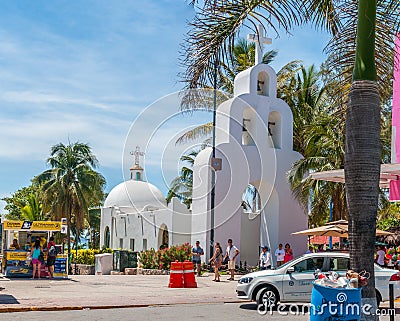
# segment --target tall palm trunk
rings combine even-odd
[[[364,269],[372,274],[368,284],[362,291],[362,303],[371,305],[376,308],[374,268],[374,255],[376,220],[378,206],[379,184],[381,156],[380,143],[380,103],[379,94],[376,82],[376,75],[374,55],[375,37],[376,0],[359,0],[356,51],[356,58],[353,76],[353,82],[349,96],[349,101],[346,116],[346,137],[345,170],[347,201],[349,214],[350,263],[352,269],[360,271]],[[369,315],[363,315],[362,320],[377,320],[377,316]]]

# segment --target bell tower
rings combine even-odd
[[[261,62],[262,48],[257,56],[256,65],[238,74],[234,81],[234,97],[218,106],[216,117],[216,158],[222,158],[222,169],[215,172],[215,191],[214,226],[210,226],[211,169],[212,149],[208,148],[200,152],[196,158],[193,169],[192,242],[196,240],[208,245],[210,241],[210,230],[214,229],[215,240],[223,243],[231,237],[240,250],[240,260],[250,265],[257,265],[260,246],[267,245],[273,250],[281,243],[290,243],[296,257],[304,252],[307,240],[292,235],[291,233],[307,228],[308,218],[293,195],[287,180],[287,173],[295,162],[301,158],[300,154],[293,150],[293,117],[290,107],[282,100],[277,97],[277,76],[272,67]],[[251,184],[259,195],[260,209],[253,213],[243,211],[242,200],[243,194]],[[268,41],[262,36],[255,39],[257,47]],[[209,246],[203,246],[207,252]],[[208,258],[211,253],[206,253]]]

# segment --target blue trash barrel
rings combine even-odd
[[[361,303],[361,292],[362,288],[333,288],[320,285],[313,282],[313,287],[311,299],[310,314],[310,321],[359,321],[362,312]]]

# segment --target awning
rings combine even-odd
[[[396,163],[392,164],[381,164],[380,185],[381,188],[389,188],[390,181],[400,181],[400,163]],[[326,171],[311,173],[310,175],[312,179],[317,180],[321,180],[335,182],[345,183],[344,173],[344,169],[339,169],[337,170]]]
[[[344,220],[338,220],[340,221],[329,222],[322,226],[311,229],[304,230],[297,232],[291,234],[295,235],[319,236],[329,236],[347,238],[348,236],[348,222]],[[392,235],[393,233],[388,232],[376,229],[376,236],[383,236]]]

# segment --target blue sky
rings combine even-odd
[[[194,11],[184,0],[131,1],[81,0],[30,1],[16,0],[0,0],[0,100],[0,196],[3,197],[30,183],[31,178],[47,168],[45,162],[51,146],[59,142],[78,141],[89,143],[100,162],[99,170],[107,179],[107,191],[123,180],[127,165],[122,162],[137,143],[141,145],[140,133],[134,132],[139,141],[128,139],[130,146],[124,147],[126,138],[135,119],[149,104],[154,108],[164,108],[161,98],[167,95],[168,110],[178,111],[173,93],[181,89],[177,75],[181,70],[179,64],[179,49],[187,28],[186,22],[193,17]],[[177,132],[193,124],[203,122],[208,116],[202,115],[195,118],[177,115],[170,122],[161,124],[161,135],[154,135],[152,149],[146,154],[147,178],[165,193],[167,189],[167,182],[177,171],[178,167],[172,156],[160,167],[160,161],[155,159],[161,155],[165,144],[170,145]],[[279,54],[272,66],[277,69],[293,59],[300,59],[307,65],[314,63],[318,65],[324,60],[322,51],[328,36],[312,31],[309,27],[293,31],[294,36],[281,35],[280,39],[274,39],[271,48],[279,50]],[[151,118],[137,119],[142,127],[153,126]],[[170,154],[176,153],[176,161],[184,148],[171,147]],[[0,213],[5,204],[0,201]]]

